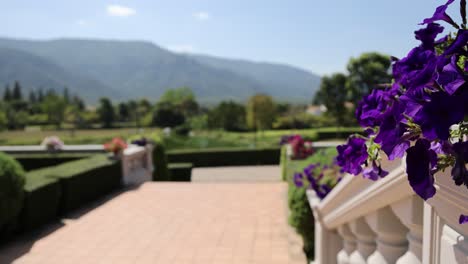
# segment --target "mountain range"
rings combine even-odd
[[[288,65],[228,59],[203,55],[174,53],[150,42],[138,41],[97,40],[85,39],[27,40],[0,38],[0,85],[12,84],[17,79],[26,91],[40,87],[60,90],[67,86],[71,92],[79,95],[89,103],[95,103],[100,97],[107,96],[114,100],[126,100],[132,98],[140,98],[157,99],[166,89],[186,86],[192,88],[199,101],[204,102],[215,102],[228,99],[241,101],[256,93],[266,93],[281,101],[294,102],[309,102],[318,88],[321,77],[310,72]]]

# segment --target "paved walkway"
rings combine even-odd
[[[192,172],[192,181],[195,182],[277,182],[281,181],[281,170],[279,166],[238,166],[236,167],[225,167],[203,168],[194,168]]]
[[[254,183],[201,182],[185,183],[147,183],[136,189],[116,194],[101,202],[77,212],[58,223],[48,226],[36,234],[29,234],[0,249],[0,263],[45,263],[49,264],[82,263],[159,263],[163,264],[202,263],[232,264],[265,263],[271,264],[306,263],[298,237],[287,224],[286,192],[287,188],[285,183],[271,181]],[[261,179],[266,177],[261,172],[270,173],[279,168],[257,167],[252,173]],[[206,169],[208,177],[213,172],[236,171],[236,168]],[[238,168],[238,176],[252,168]],[[203,178],[203,171],[197,169],[194,176]]]

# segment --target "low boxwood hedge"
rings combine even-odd
[[[168,158],[164,147],[161,143],[157,143],[154,145],[153,152],[153,163],[154,167],[153,176],[153,181],[169,181],[170,179],[170,173],[168,167]]]
[[[86,203],[121,186],[122,174],[120,162],[114,160],[110,160],[106,155],[96,155],[85,159],[69,162],[55,166],[34,171],[34,176],[44,177],[59,180],[61,191],[61,197],[59,205],[59,213],[65,213],[77,208]]]
[[[29,154],[23,153],[21,154],[12,154],[13,157],[20,163],[25,171],[29,171],[36,170],[42,168],[54,166],[61,164],[66,162],[73,161],[89,157],[96,154],[88,153],[33,153]]]
[[[58,215],[58,211],[61,195],[61,187],[58,179],[50,178],[40,172],[42,171],[33,171],[26,174],[26,184],[24,188],[25,197],[22,211],[20,215],[20,225],[23,230],[30,230],[56,219]]]
[[[321,140],[336,139],[345,139],[354,134],[363,134],[363,130],[359,128],[354,128],[356,129],[346,129],[334,131],[317,131],[317,141]]]
[[[194,167],[205,167],[228,166],[257,165],[275,165],[279,164],[280,158],[280,147],[275,148],[253,149],[219,149],[197,150],[174,150],[168,152],[168,157],[169,163],[192,163]]]
[[[336,148],[327,148],[319,150],[314,154],[306,159],[302,160],[286,160],[284,170],[288,184],[288,203],[290,211],[289,220],[290,225],[294,227],[303,240],[303,249],[308,259],[313,261],[314,255],[314,218],[313,213],[308,203],[308,200],[306,194],[306,187],[300,188],[296,187],[293,180],[293,176],[295,172],[302,172],[305,167],[312,163],[331,164],[336,154]]]
[[[171,181],[186,181],[190,182],[191,180],[191,176],[193,165],[192,163],[170,163],[168,167],[170,172],[170,177]]]

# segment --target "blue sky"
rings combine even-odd
[[[2,1],[0,5],[2,12],[2,25],[0,29],[0,36],[7,37],[38,39],[47,39],[65,37],[135,40],[146,40],[176,51],[199,53],[225,57],[284,63],[300,67],[319,74],[327,74],[338,71],[344,71],[346,62],[351,57],[367,51],[377,51],[400,57],[416,44],[412,34],[423,18],[431,16],[437,6],[443,4],[446,0],[330,0],[326,1],[308,0],[151,0],[124,0],[112,2],[97,0],[44,0],[38,1],[26,0]],[[458,21],[459,17],[453,6],[452,15]]]

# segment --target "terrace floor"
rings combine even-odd
[[[163,264],[192,263],[210,263],[229,264],[266,263],[271,264],[306,263],[300,239],[288,225],[287,221],[286,184],[280,181],[280,169],[276,166],[262,166],[258,167],[241,167],[198,169],[193,170],[193,183],[146,183],[138,188],[111,195],[105,199],[76,212],[59,222],[46,227],[34,234],[27,234],[0,248],[0,263],[61,263],[159,263]]]

